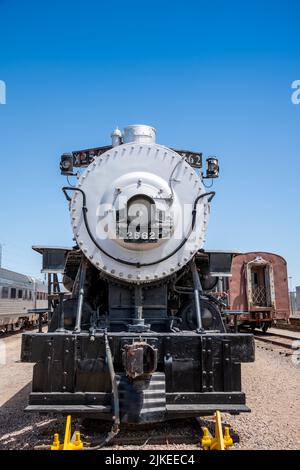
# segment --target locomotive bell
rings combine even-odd
[[[206,197],[198,197],[206,193],[201,178],[180,154],[169,148],[155,143],[156,130],[152,127],[144,125],[133,125],[125,128],[122,134],[118,129],[112,133],[113,147],[94,159],[79,179],[71,203],[71,215],[74,234],[78,244],[87,258],[101,271],[105,272],[108,276],[132,283],[148,283],[170,276],[188,262],[203,245],[208,215],[209,204]]]

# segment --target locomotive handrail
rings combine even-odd
[[[104,250],[98,243],[95,239],[90,229],[87,218],[87,214],[88,210],[86,206],[86,195],[82,189],[74,187],[63,187],[62,190],[67,200],[70,202],[71,200],[70,196],[67,193],[67,191],[77,191],[81,193],[83,198],[83,203],[82,207],[83,217],[86,229],[91,239],[97,248],[104,254],[115,261],[125,265],[134,266],[138,268],[146,266],[151,266],[165,261],[178,252],[186,242],[190,236],[194,228],[196,220],[197,207],[198,201],[204,197],[209,197],[207,202],[211,202],[216,193],[213,191],[201,194],[195,199],[192,212],[192,222],[188,234],[182,241],[177,248],[176,248],[169,254],[162,258],[158,260],[147,263],[137,263],[128,261],[115,257]]]

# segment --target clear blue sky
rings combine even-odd
[[[40,269],[40,256],[31,251],[31,244],[71,245],[72,239],[67,206],[61,191],[65,179],[59,173],[59,155],[66,151],[111,143],[109,134],[117,124],[120,128],[133,123],[146,123],[157,127],[158,143],[197,150],[219,156],[221,168],[220,179],[215,182],[217,196],[213,201],[206,248],[273,251],[282,255],[288,260],[289,275],[293,277],[293,284],[300,285],[300,243],[299,199],[300,141],[299,137],[300,107],[291,103],[291,82],[300,78],[300,4],[299,0],[273,1],[131,1],[18,1],[0,0],[0,80],[5,80],[7,88],[7,105],[0,105],[0,154],[1,158],[0,195],[0,241],[3,245],[3,265],[11,269],[37,275]]]

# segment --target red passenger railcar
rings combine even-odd
[[[252,329],[257,328],[261,328],[265,331],[279,320],[288,320],[290,315],[290,309],[288,287],[288,283],[287,264],[284,258],[276,254],[265,252],[250,252],[237,255],[233,257],[231,272],[232,276],[229,281],[229,299],[230,310],[238,313],[238,324],[250,326]]]

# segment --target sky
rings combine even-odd
[[[215,197],[212,203],[206,246],[211,249],[276,252],[286,258],[292,286],[300,285],[300,236],[299,199],[300,141],[299,136],[300,106],[291,102],[292,82],[300,79],[300,2],[296,0],[276,1],[203,1],[115,1],[83,0],[41,2],[34,0],[0,0],[0,79],[6,83],[6,104],[0,104],[0,242],[3,246],[2,267],[40,277],[41,259],[31,248],[33,244],[72,246],[72,236],[67,205],[61,190],[66,181],[59,171],[60,154],[77,149],[110,144],[110,133],[117,125],[122,128],[129,124],[140,123],[152,125],[157,129],[157,141],[164,145],[204,152],[204,156],[217,155],[220,163],[220,178],[214,182]]]

